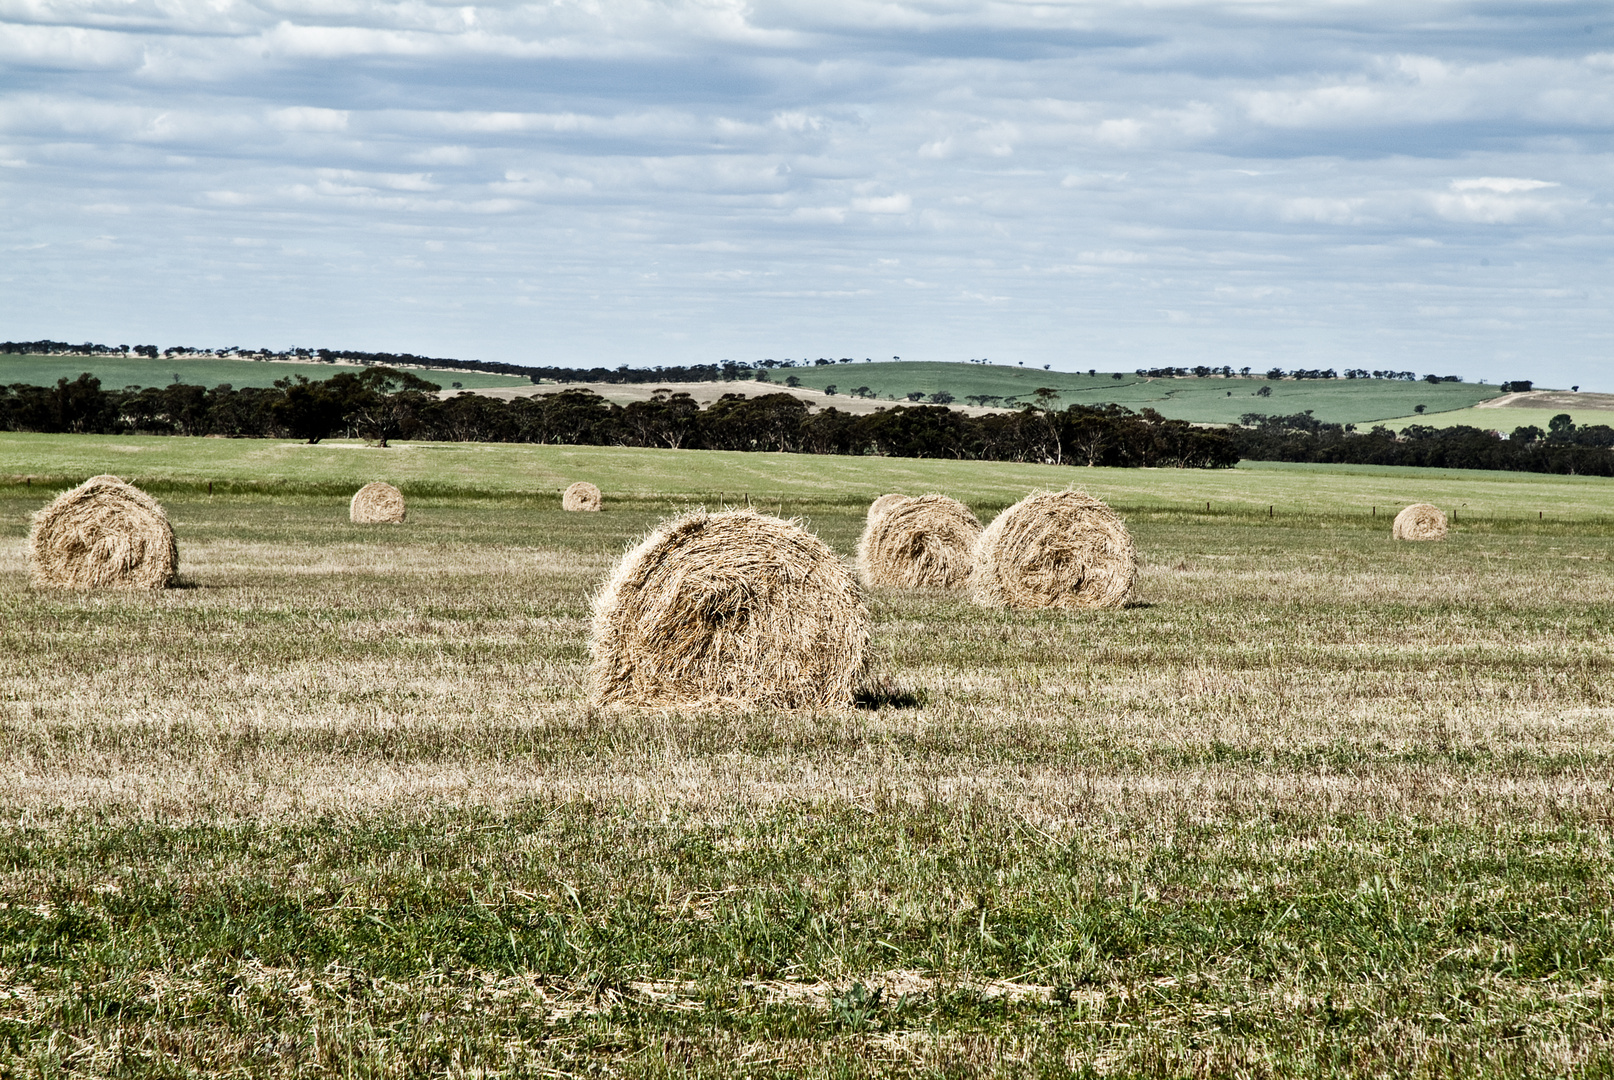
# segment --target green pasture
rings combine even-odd
[[[74,379],[86,371],[99,378],[104,389],[120,389],[127,386],[163,387],[176,382],[211,387],[225,383],[237,388],[271,386],[276,380],[301,375],[311,380],[326,380],[339,371],[363,370],[350,365],[247,360],[235,358],[166,358],[0,354],[0,385],[54,385],[60,378]],[[466,389],[531,385],[528,379],[484,372],[410,369],[447,390],[456,382]]]
[[[995,365],[887,361],[772,371],[771,379],[780,383],[793,374],[807,387],[818,389],[834,384],[840,394],[866,385],[881,398],[903,399],[909,392],[949,391],[961,405],[967,396],[981,394],[1016,395],[1027,401],[1038,387],[1060,390],[1061,404],[1119,404],[1136,411],[1148,406],[1168,417],[1200,423],[1236,423],[1244,413],[1289,414],[1311,410],[1317,418],[1330,422],[1363,424],[1413,413],[1416,405],[1424,404],[1430,412],[1459,409],[1498,396],[1497,388],[1465,383],[1428,384],[1386,380],[1266,380],[1258,377],[1145,379],[1127,372],[1118,380],[1108,373],[1088,374]],[[1268,397],[1257,396],[1262,386],[1271,389]]]
[[[381,449],[339,439],[314,445],[278,440],[54,435],[0,432],[0,482],[47,490],[73,485],[94,474],[111,473],[156,490],[226,488],[270,494],[318,493],[340,496],[375,478],[395,483],[408,494],[557,497],[574,480],[595,482],[611,500],[725,503],[861,505],[888,491],[942,493],[999,509],[1033,490],[1079,486],[1123,509],[1194,510],[1243,515],[1384,515],[1414,501],[1431,501],[1480,519],[1594,519],[1614,517],[1614,479],[1482,471],[1246,463],[1233,470],[1113,469],[986,462],[526,444],[400,443]]]
[[[0,1076],[697,1078],[1490,1077],[1614,1075],[1614,531],[1614,482],[1435,470],[1269,468],[1193,473],[550,447],[400,448],[4,435],[0,471],[58,478],[0,484]],[[853,556],[871,493],[940,487],[987,515],[1024,489],[1070,477],[1122,505],[1143,561],[1132,606],[1076,613],[983,610],[962,594],[873,590],[870,689],[859,708],[820,713],[601,710],[584,694],[591,597],[625,545],[682,500],[720,489],[780,498],[842,556]],[[132,461],[154,479],[179,537],[182,587],[154,594],[46,592],[28,586],[23,549],[29,514],[57,483]],[[1398,544],[1366,508],[1418,498],[1508,516],[1504,524],[1462,516],[1444,543]],[[345,492],[379,474],[412,491],[407,523],[364,527],[347,522]],[[555,489],[571,478],[601,483],[606,513],[561,513]]]

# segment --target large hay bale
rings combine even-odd
[[[1448,529],[1447,517],[1438,507],[1424,502],[1407,506],[1394,519],[1392,535],[1395,540],[1424,541],[1445,539]]]
[[[31,579],[35,585],[50,587],[100,587],[134,589],[160,589],[174,584],[179,559],[173,530],[161,506],[146,493],[112,475],[100,475],[63,494],[34,514],[28,542]]]
[[[904,499],[878,515],[871,509],[858,549],[857,562],[864,584],[871,587],[959,589],[967,585],[973,565],[974,548],[983,526],[965,505],[942,494],[929,494]]]
[[[895,493],[888,493],[880,496],[871,503],[866,513],[866,520],[870,522],[910,497]]]
[[[576,512],[593,512],[601,510],[602,500],[600,490],[593,484],[581,481],[572,484],[565,490],[562,500],[562,510]]]
[[[354,495],[350,504],[350,520],[354,523],[364,524],[383,523],[400,523],[405,520],[406,512],[404,497],[399,489],[387,482],[375,481],[362,486]]]
[[[589,679],[592,699],[597,704],[660,707],[732,704],[789,708],[849,707],[863,672],[870,623],[857,586],[844,564],[823,542],[796,523],[738,508],[713,514],[698,510],[663,523],[624,556],[594,603]]]
[[[1107,608],[1123,606],[1130,597],[1138,566],[1132,538],[1120,518],[1104,503],[1079,491],[1034,493],[999,514],[981,534],[976,544],[972,588],[977,601],[988,606],[1026,608]]]

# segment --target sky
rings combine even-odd
[[[0,0],[0,338],[253,348],[333,347],[527,363],[606,366],[829,357],[969,360],[1107,371],[1173,365],[1390,369],[1613,391],[1614,8],[1605,2],[1154,2],[590,0],[460,5],[408,0]]]

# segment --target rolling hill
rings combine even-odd
[[[1413,414],[1420,403],[1431,413],[1463,409],[1498,395],[1497,387],[1465,383],[1429,383],[1392,380],[1267,380],[1263,378],[1219,377],[1147,378],[1128,373],[1086,374],[984,364],[885,361],[775,370],[771,378],[778,383],[793,375],[804,387],[821,390],[833,384],[841,395],[865,385],[880,399],[902,400],[910,393],[949,392],[960,405],[969,397],[983,395],[1028,400],[1038,387],[1056,389],[1063,404],[1119,404],[1136,411],[1148,406],[1169,417],[1200,423],[1233,423],[1246,413],[1289,414],[1309,410],[1324,421],[1361,424]],[[1260,397],[1263,386],[1270,394]]]
[[[277,380],[300,374],[312,380],[324,380],[341,370],[358,371],[357,365],[266,361],[214,356],[161,358],[71,355],[0,354],[0,384],[53,385],[60,378],[72,379],[87,371],[100,379],[104,389],[120,389],[127,386],[160,387],[176,382],[210,387],[227,383],[237,388],[270,386]],[[529,381],[518,377],[473,371],[429,369],[415,369],[415,373],[448,389],[457,383],[466,389],[527,386]]]
[[[785,379],[795,377],[802,390],[822,392],[833,386],[834,395],[803,394],[815,403],[866,412],[877,403],[905,402],[910,394],[931,395],[944,390],[960,408],[978,402],[1001,408],[1029,401],[1038,388],[1056,389],[1060,404],[1119,404],[1135,411],[1150,407],[1168,417],[1199,423],[1234,423],[1247,413],[1288,414],[1311,410],[1319,420],[1362,425],[1383,421],[1434,422],[1437,416],[1465,416],[1474,405],[1498,396],[1497,387],[1466,383],[1430,383],[1372,379],[1309,380],[1205,377],[1149,378],[1130,373],[1075,373],[993,364],[883,361],[770,370],[768,383],[751,380],[700,385],[702,400],[726,391],[752,394],[785,388]],[[265,361],[225,357],[160,358],[66,355],[0,355],[0,385],[23,383],[45,385],[89,371],[107,388],[167,385],[175,380],[202,385],[265,386],[293,374],[319,380],[352,367],[331,364]],[[463,370],[419,369],[418,373],[452,392],[457,389],[511,393],[550,392],[557,384],[536,387],[521,377]],[[615,399],[631,400],[648,395],[655,382],[590,386]],[[848,396],[861,387],[867,391],[859,399]]]

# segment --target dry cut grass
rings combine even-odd
[[[1157,515],[1129,521],[1142,561],[1131,608],[1075,612],[985,610],[952,593],[872,590],[875,693],[854,711],[599,711],[585,703],[586,632],[593,588],[658,510],[590,514],[415,499],[405,529],[352,531],[339,500],[165,500],[187,552],[182,587],[159,594],[43,593],[27,586],[19,499],[0,561],[0,1052],[12,1071],[311,1072],[669,1075],[1328,1074],[1591,1074],[1611,1067],[1610,979],[1614,977],[1614,548],[1598,530],[1451,534],[1443,545],[1396,545],[1382,526],[1302,528]],[[848,557],[864,524],[861,506],[813,512],[815,530]]]

